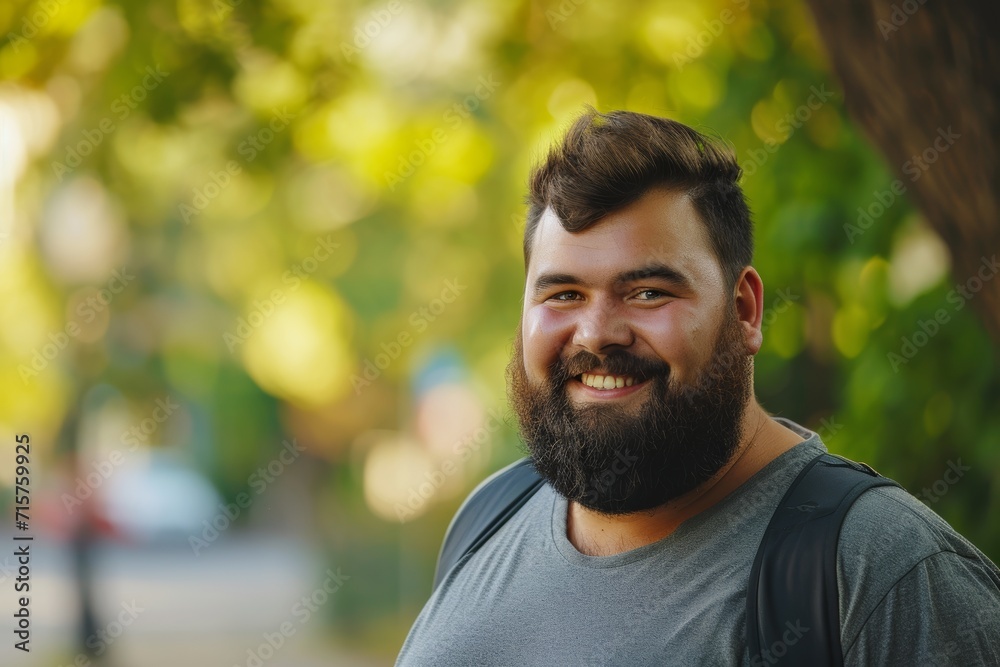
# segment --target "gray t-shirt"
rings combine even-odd
[[[402,647],[396,666],[647,665],[751,665],[745,642],[745,600],[749,573],[762,535],[778,502],[804,464],[826,450],[818,435],[789,420],[775,419],[807,439],[779,456],[721,502],[681,524],[672,534],[654,543],[616,555],[599,557],[580,554],[566,537],[567,501],[546,485],[480,550],[457,564],[427,602]],[[1000,569],[911,494],[895,487],[881,487],[862,494],[846,516],[838,549],[842,645],[847,666],[892,665],[1000,665]],[[790,625],[787,640],[794,643],[810,629]],[[780,646],[764,665],[779,664]]]

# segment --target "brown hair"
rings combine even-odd
[[[603,217],[636,201],[653,187],[675,188],[687,194],[706,227],[728,283],[732,287],[743,268],[750,264],[754,252],[751,215],[738,181],[742,172],[731,149],[683,124],[669,119],[627,111],[614,111],[603,114],[588,106],[586,112],[574,122],[561,144],[553,147],[544,163],[532,170],[527,201],[529,206],[524,237],[525,268],[529,263],[535,229],[545,209],[551,207],[566,230],[574,233],[587,228]]]

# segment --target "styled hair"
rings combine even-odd
[[[553,147],[545,161],[532,170],[529,183],[528,210],[523,244],[525,267],[529,264],[535,230],[544,211],[550,206],[567,232],[580,232],[604,217],[636,201],[654,187],[666,187],[687,194],[706,228],[730,289],[742,270],[752,262],[753,240],[751,214],[738,181],[742,173],[731,148],[683,124],[669,119],[627,111],[614,111],[604,114],[588,106],[584,114],[574,122],[560,145]]]

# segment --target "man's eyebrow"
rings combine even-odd
[[[681,288],[686,289],[690,289],[692,284],[688,277],[680,271],[662,263],[652,263],[643,267],[623,272],[618,274],[615,279],[616,284],[622,284],[652,278],[657,278],[676,285]]]
[[[654,263],[639,268],[627,270],[616,275],[614,281],[615,285],[623,284],[651,278],[657,278],[676,285],[683,289],[690,289],[692,283],[686,275],[673,268],[661,263]],[[558,285],[576,284],[586,287],[590,285],[584,280],[569,273],[546,273],[539,276],[534,283],[533,292],[536,296],[551,287]]]
[[[585,285],[585,282],[579,278],[570,274],[562,273],[547,273],[539,276],[534,283],[533,292],[536,296],[550,288],[556,285],[573,284],[578,284]]]

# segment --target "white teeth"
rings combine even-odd
[[[599,375],[585,373],[581,375],[581,381],[588,386],[598,389],[604,390],[631,386],[635,384],[635,379],[630,376],[621,376]]]

